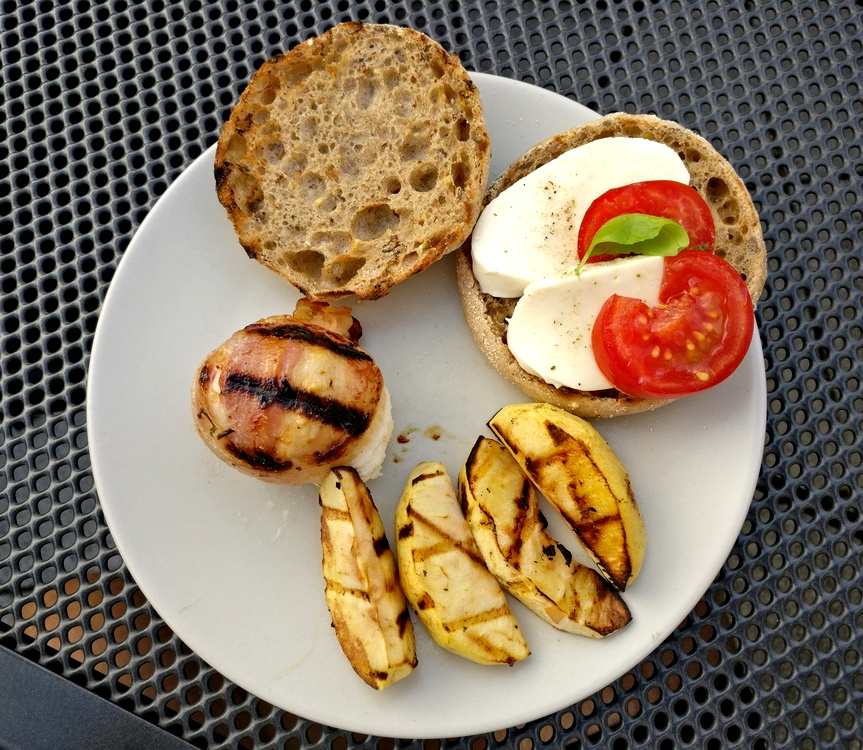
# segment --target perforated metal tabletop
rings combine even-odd
[[[127,714],[203,748],[428,747],[721,748],[863,748],[863,590],[861,324],[863,5],[859,0],[781,1],[593,0],[589,2],[268,2],[170,3],[3,1],[0,19],[0,283],[2,287],[2,449],[0,461],[0,644],[34,667],[30,676],[0,665],[0,690],[12,716],[16,700],[33,701],[45,668],[70,686],[117,704]],[[550,716],[476,737],[424,742],[370,737],[322,726],[273,707],[235,685],[187,648],[155,612],[126,569],[102,515],[90,465],[85,412],[88,357],[105,295],[130,239],[166,188],[210,145],[254,70],[266,59],[343,20],[387,22],[419,28],[458,54],[467,68],[524,81],[565,95],[598,112],[651,112],[680,122],[708,138],[735,165],[759,209],[768,250],[768,281],[756,313],[766,366],[768,414],[762,468],[749,513],[724,567],[692,612],[650,656],[595,695]],[[50,724],[97,715],[58,709],[32,722],[31,741],[58,736]]]

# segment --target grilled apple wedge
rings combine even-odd
[[[462,509],[489,569],[509,592],[545,621],[562,631],[594,637],[605,636],[624,627],[631,619],[630,611],[615,589],[594,570],[573,560],[570,552],[547,533],[534,488],[518,464],[500,442],[480,436],[459,476],[459,497]]]
[[[380,517],[368,490],[354,469],[341,467],[330,470],[319,487],[319,498],[322,509],[321,532],[326,600],[339,643],[357,674],[374,689],[381,689],[409,675],[417,663],[414,636],[406,599],[400,587],[395,559],[388,544]]]
[[[507,405],[493,417],[489,425],[539,490],[560,513],[573,529],[584,547],[610,582],[622,591],[637,577],[645,558],[646,536],[643,518],[634,498],[626,470],[601,435],[586,421],[552,405],[541,403]]]
[[[435,641],[444,648],[481,664],[512,664],[527,657],[530,652],[520,628],[496,579],[487,569],[460,509],[451,479],[441,463],[423,462],[411,472],[396,512],[395,523],[397,556],[402,587],[409,601]]]

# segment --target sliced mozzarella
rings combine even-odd
[[[564,386],[583,391],[595,391],[613,387],[600,370],[595,360],[591,339],[593,325],[602,306],[613,294],[641,299],[651,306],[657,306],[664,263],[663,257],[634,256],[605,262],[585,265],[579,274],[573,268],[529,284],[516,305],[508,326],[507,341],[510,351],[523,369],[556,387]]]
[[[678,154],[668,146],[642,138],[612,137],[594,141],[568,151],[529,174],[505,190],[487,205],[474,227],[471,243],[474,274],[482,291],[496,297],[519,297],[529,282],[551,275],[576,264],[578,230],[586,210],[595,199],[610,189],[645,180],[667,179],[689,184],[690,176]]]

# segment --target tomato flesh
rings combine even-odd
[[[712,253],[686,249],[677,256],[665,258],[659,298],[662,305],[653,308],[638,299],[614,295],[602,306],[592,331],[592,342],[597,364],[608,380],[620,391],[635,398],[675,398],[699,392],[718,384],[732,373],[744,358],[754,332],[754,318],[751,300],[745,282],[730,264]]]
[[[686,230],[690,240],[689,249],[702,249],[713,250],[715,242],[715,225],[709,206],[694,188],[672,180],[654,180],[629,184],[607,191],[594,200],[586,212],[579,228],[577,250],[579,259],[583,258],[598,230],[609,220],[619,215],[637,213],[671,219],[679,224]],[[607,256],[596,256],[592,254],[587,262],[607,260]]]

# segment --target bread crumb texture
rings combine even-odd
[[[490,149],[479,93],[457,58],[421,32],[386,24],[344,23],[263,64],[243,92],[222,132],[215,155],[216,190],[248,255],[274,270],[312,299],[334,299],[350,295],[369,300],[385,295],[393,285],[417,273],[466,240],[478,215],[487,184]]]

